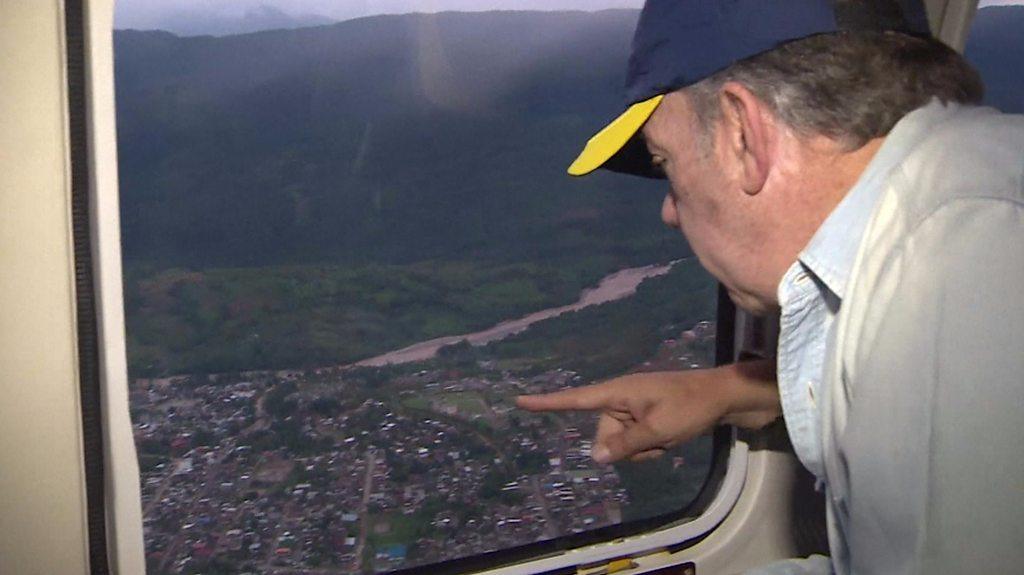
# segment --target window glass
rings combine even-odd
[[[1024,57],[1024,3],[1019,0],[982,0],[971,27],[964,54],[980,73],[985,84],[985,104],[1009,113],[1024,113],[1024,79],[1019,70]]]
[[[702,270],[678,233],[664,228],[657,219],[665,184],[605,173],[574,181],[564,171],[587,138],[621,110],[622,77],[639,2],[606,3],[626,9],[599,11],[490,11],[392,15],[353,14],[326,2],[236,3],[236,12],[198,2],[159,3],[119,0],[115,44],[125,297],[132,414],[141,474],[147,561],[150,573],[374,573],[429,564],[573,535],[684,509],[694,499],[709,473],[712,443],[705,437],[644,465],[597,466],[589,457],[595,418],[589,414],[533,415],[514,409],[515,395],[561,389],[639,370],[686,369],[711,365],[715,352],[716,284]],[[547,8],[581,8],[581,2],[544,2]]]

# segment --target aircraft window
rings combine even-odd
[[[985,103],[1008,113],[1024,113],[1024,81],[1020,74],[1020,62],[1024,61],[1024,42],[1020,33],[1024,28],[1024,3],[1019,0],[982,0],[971,27],[964,54],[980,73],[985,84]]]
[[[141,476],[148,573],[373,573],[438,564],[501,550],[542,554],[687,518],[727,444],[703,437],[651,463],[600,466],[588,457],[595,418],[588,414],[533,415],[514,409],[515,395],[560,389],[634,371],[705,367],[720,353],[717,286],[677,234],[657,220],[665,184],[606,173],[578,182],[564,172],[585,139],[621,110],[621,79],[640,2],[604,3],[632,9],[591,12],[493,12],[358,16],[347,13],[303,17],[296,1],[235,14],[189,2],[154,12],[151,3],[120,0],[114,39],[125,301],[132,418]]]

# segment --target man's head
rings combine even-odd
[[[759,313],[775,307],[777,283],[824,219],[856,181],[885,136],[900,118],[934,98],[947,102],[978,102],[982,88],[976,74],[954,51],[935,41],[902,33],[873,30],[834,31],[824,24],[824,31],[782,41],[770,49],[748,56],[642,102],[623,115],[632,126],[618,126],[617,142],[596,136],[569,172],[577,175],[598,167],[669,179],[670,191],[663,204],[662,220],[683,232],[704,266],[725,285],[736,304]],[[792,2],[758,1],[759,9],[784,13]],[[798,35],[824,21],[819,17],[797,27]],[[675,4],[700,4],[683,0],[657,3],[663,11]],[[724,14],[733,23],[721,27],[736,32],[735,23],[746,16],[732,16]],[[632,68],[637,68],[637,46],[644,43],[635,40]],[[832,2],[801,2],[831,9]],[[742,1],[722,3],[739,7],[748,3]],[[657,66],[672,66],[664,57]],[[647,98],[649,93],[634,89],[634,93]]]

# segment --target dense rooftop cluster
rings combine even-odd
[[[615,467],[596,465],[589,456],[594,422],[589,414],[529,415],[515,409],[511,398],[518,394],[551,391],[580,382],[575,372],[557,369],[537,374],[515,374],[484,361],[469,373],[437,368],[381,376],[377,370],[322,369],[193,376],[138,380],[133,384],[132,406],[142,477],[147,556],[150,573],[372,573],[447,560],[562,536],[623,521],[633,502]],[[686,344],[713,336],[713,329],[699,326],[679,339],[666,341],[650,369],[674,361],[688,367],[696,360]],[[684,464],[678,456],[672,466]]]

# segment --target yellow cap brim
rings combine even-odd
[[[584,149],[568,169],[569,174],[575,176],[585,175],[599,168],[617,153],[636,133],[651,116],[665,95],[660,94],[647,100],[634,104],[589,140]]]

